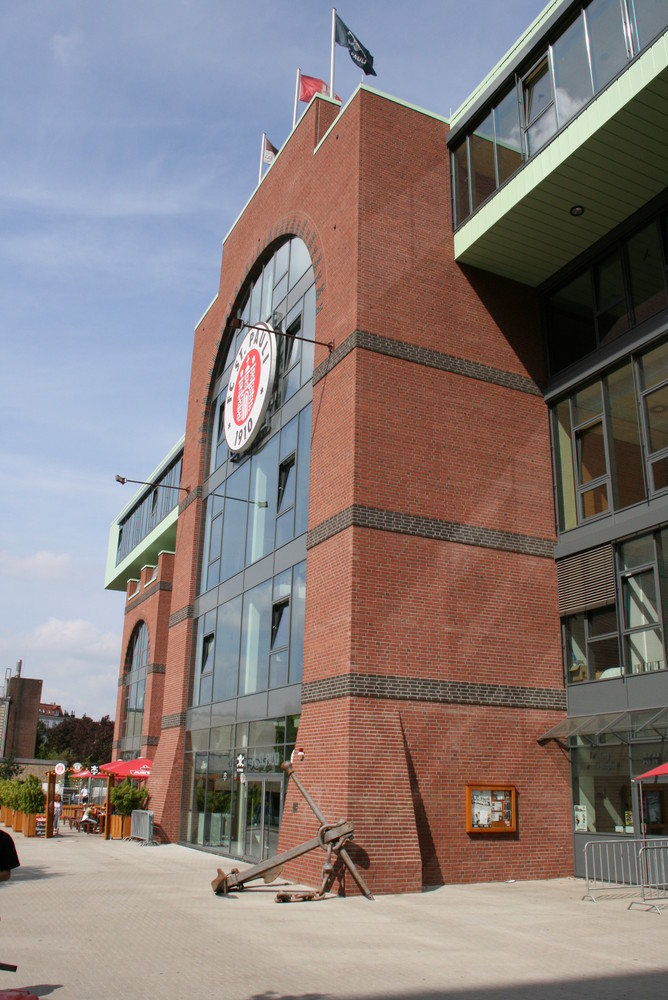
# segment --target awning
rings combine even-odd
[[[563,720],[538,738],[538,743],[542,746],[551,740],[562,741],[575,737],[596,738],[603,734],[614,734],[622,743],[658,736],[668,739],[668,707],[580,716],[571,716]]]

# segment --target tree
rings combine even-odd
[[[16,762],[14,752],[12,751],[4,758],[0,759],[0,779],[4,779],[11,780],[17,776],[21,769],[20,765]]]
[[[80,762],[85,768],[93,764],[100,764],[111,760],[113,733],[113,723],[107,715],[97,722],[85,715],[79,719],[69,715],[56,726],[46,731],[43,753],[46,758],[51,759],[57,758],[69,767],[75,762]]]

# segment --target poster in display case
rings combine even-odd
[[[468,833],[487,833],[516,832],[517,827],[516,806],[516,790],[514,785],[486,784],[466,784],[466,829]]]

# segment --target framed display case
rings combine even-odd
[[[516,793],[515,786],[510,785],[478,783],[466,785],[466,833],[515,833],[517,828]]]

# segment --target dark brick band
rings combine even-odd
[[[333,351],[329,357],[318,366],[314,372],[313,381],[314,385],[351,352],[358,348],[438,370],[444,371],[537,396],[543,396],[540,387],[529,377],[497,369],[478,362],[468,360],[361,330],[356,330]]]
[[[550,540],[492,529],[366,507],[359,505],[352,505],[309,531],[307,537],[307,549],[312,548],[338,533],[351,527],[360,527],[473,546],[511,552],[543,558],[553,558],[554,541]]]
[[[187,619],[192,619],[193,615],[193,605],[189,605],[175,612],[169,619],[169,629]]]
[[[306,704],[349,697],[447,704],[457,704],[562,711],[566,710],[566,692],[560,689],[522,687],[515,685],[496,685],[432,679],[360,674],[353,673],[302,684],[302,703]]]

